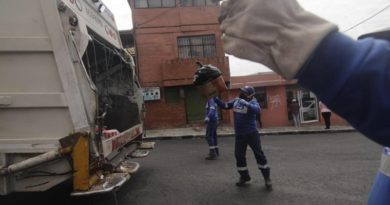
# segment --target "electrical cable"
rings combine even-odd
[[[346,29],[341,32],[347,32],[366,22],[371,19],[380,14],[384,11],[388,9],[389,7],[390,9],[390,4],[386,6],[377,12],[370,16],[364,19],[356,24],[352,26],[347,29]]]

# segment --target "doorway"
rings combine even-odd
[[[196,87],[194,86],[189,86],[184,88],[185,96],[185,107],[186,113],[187,123],[196,123],[203,122],[205,116],[205,110],[206,100],[200,96]]]
[[[296,85],[294,85],[286,88],[287,96],[287,105],[291,104],[292,99],[296,99],[298,102],[300,106],[300,122],[303,123],[317,122],[319,120],[318,105],[317,98],[314,93],[310,92],[310,91]],[[289,114],[288,118],[291,122],[292,121],[292,117],[290,112],[287,114]]]
[[[314,93],[311,92],[303,89],[298,91],[298,98],[300,105],[301,109],[300,110],[300,118],[302,123],[314,122],[318,121],[319,117],[318,115],[317,98]]]

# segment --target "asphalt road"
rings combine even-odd
[[[234,153],[234,137],[219,138],[220,156],[219,160],[211,161],[204,160],[208,148],[204,139],[186,139],[157,141],[156,147],[147,158],[137,159],[141,164],[139,172],[117,192],[118,204],[123,205],[188,205],[200,205],[253,204],[272,205],[276,204],[291,205],[303,205],[307,204],[330,205],[335,204],[346,205],[350,204],[357,205],[366,203],[367,197],[380,160],[381,148],[357,132],[346,133],[291,135],[282,135],[262,136],[263,147],[271,166],[271,175],[274,185],[274,189],[271,193],[264,189],[263,181],[251,151],[247,152],[248,165],[252,178],[251,183],[245,187],[236,187],[234,184],[238,178],[235,166]],[[35,194],[19,193],[0,198],[0,205],[25,204],[73,204],[93,204],[100,205],[115,204],[113,194],[108,194],[91,197],[73,198],[69,197],[70,186],[66,184],[47,192]]]

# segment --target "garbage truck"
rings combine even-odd
[[[34,192],[47,190],[66,181],[73,181],[73,196],[85,195],[109,192],[123,185],[139,168],[139,163],[132,158],[147,156],[154,144],[146,141],[143,127],[144,107],[142,89],[139,84],[133,58],[123,49],[113,13],[99,0],[4,0],[0,2],[0,195],[6,195],[15,192]]]

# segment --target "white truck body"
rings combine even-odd
[[[124,146],[142,138],[143,133],[142,118],[143,101],[132,58],[124,52],[112,13],[98,0],[0,0],[0,196],[13,192],[44,191],[72,177],[73,170],[69,157],[57,156],[42,160],[42,154],[54,152],[62,147],[60,140],[74,133],[88,133],[90,140],[89,152],[90,164],[97,159],[110,163],[117,157]],[[117,130],[117,134],[109,136],[104,134],[103,127],[109,130]],[[40,155],[40,159],[35,158]]]

